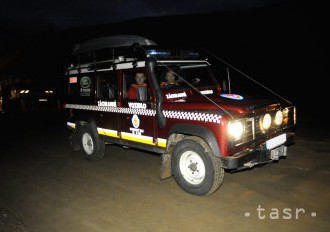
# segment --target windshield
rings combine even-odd
[[[158,79],[160,86],[163,90],[171,90],[191,88],[185,81],[186,81],[193,86],[198,89],[208,87],[216,87],[217,83],[209,66],[205,63],[183,63],[185,64],[179,63],[181,64],[170,64],[166,66],[158,65]]]

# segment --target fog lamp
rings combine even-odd
[[[268,114],[266,114],[263,116],[261,124],[263,129],[266,130],[270,128],[271,124],[271,118],[270,114],[266,113]]]
[[[282,124],[283,120],[283,115],[282,111],[277,111],[275,116],[275,120],[274,121],[277,126],[280,126]]]

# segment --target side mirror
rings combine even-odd
[[[140,101],[146,101],[147,99],[147,88],[145,87],[138,87],[137,92],[137,100]]]

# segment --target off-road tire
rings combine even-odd
[[[194,136],[190,136],[185,138],[176,144],[173,150],[172,157],[172,170],[176,181],[181,188],[185,191],[192,194],[201,196],[202,195],[209,195],[215,192],[221,185],[223,181],[224,177],[224,170],[222,167],[220,158],[215,157],[207,143],[199,137]],[[199,176],[194,176],[194,173],[197,173],[197,169],[198,170],[205,173],[203,178],[199,178]],[[190,165],[187,167],[188,164],[195,164],[194,168]]]
[[[93,161],[102,159],[104,157],[105,149],[105,145],[104,141],[100,140],[96,130],[93,130],[92,126],[88,125],[84,125],[79,128],[79,141],[81,150],[83,155],[85,159],[89,160],[93,160]]]

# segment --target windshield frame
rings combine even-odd
[[[183,86],[169,88],[169,89],[164,88],[160,88],[161,91],[166,93],[171,92],[186,91],[193,90],[195,87],[198,91],[202,91],[206,89],[219,90],[221,89],[220,84],[217,80],[216,76],[209,63],[205,60],[182,60],[176,61],[170,60],[172,61],[157,61],[158,65],[157,64],[158,68],[161,68],[174,71],[179,81],[181,77],[183,79],[185,80],[180,82],[185,84]],[[178,67],[182,70],[193,68],[205,67],[206,70],[208,74],[208,79],[209,85],[201,86],[194,86],[194,88],[193,88],[186,83],[184,82],[188,80],[185,79],[172,69],[173,65]],[[160,75],[160,71],[158,71],[157,79],[158,83],[162,83],[162,79]]]

